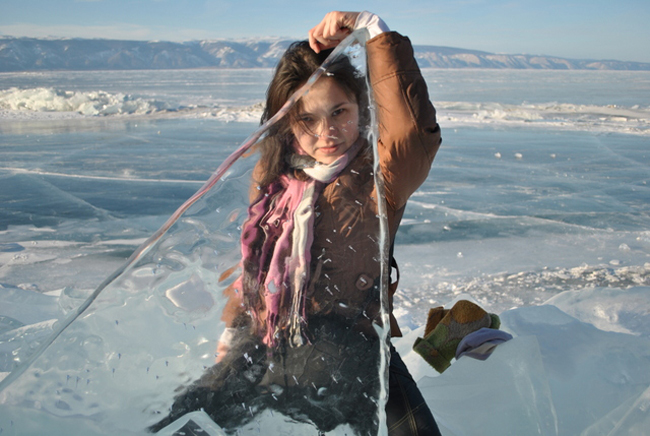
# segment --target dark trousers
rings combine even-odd
[[[363,394],[363,390],[350,383],[333,383],[332,388],[336,386],[343,391],[321,398],[312,391],[307,382],[303,392],[299,386],[290,386],[292,395],[270,395],[265,385],[282,385],[282,380],[265,381],[267,377],[268,357],[263,347],[256,348],[253,341],[249,347],[241,340],[241,350],[229,353],[232,362],[223,362],[207,370],[202,377],[177,398],[168,416],[148,429],[156,432],[188,412],[203,409],[224,429],[235,429],[254,418],[254,412],[270,408],[291,416],[297,411],[299,415],[294,418],[301,421],[306,418],[323,432],[328,432],[341,423],[349,423],[358,434],[366,434],[373,425],[373,411],[364,409],[364,405],[372,405],[372,401],[361,401],[357,396]],[[389,436],[439,436],[440,432],[432,415],[417,386],[396,350],[391,345],[391,357],[389,367],[389,392],[386,413]],[[315,361],[324,364],[327,368],[315,368],[316,375],[329,374],[335,369],[327,363],[327,349],[312,350],[313,346],[290,349],[291,353],[318,352]],[[347,374],[370,367],[367,362],[352,360],[347,364],[341,363],[343,373]],[[289,356],[288,362],[299,363],[301,367],[309,366],[310,357],[301,355]],[[280,361],[274,361],[277,374],[282,374],[281,368],[290,368],[290,373],[298,374],[298,368],[288,367]],[[364,353],[353,353],[355,357],[374,356],[377,351]],[[364,382],[372,390],[373,378],[371,373],[369,380]],[[323,348],[325,342],[320,342],[318,347]],[[244,402],[249,408],[241,408]],[[344,390],[347,385],[353,390]],[[341,416],[341,410],[348,412]]]
[[[391,344],[391,355],[389,369],[389,393],[386,408],[386,416],[389,436],[440,436],[440,432],[431,412],[416,384],[398,353]]]

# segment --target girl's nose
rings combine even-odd
[[[323,119],[322,119],[319,125],[318,131],[316,132],[316,136],[320,138],[327,138],[338,139],[339,128],[333,120],[328,117]]]

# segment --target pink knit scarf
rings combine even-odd
[[[256,321],[258,332],[267,346],[274,346],[281,330],[287,330],[290,345],[299,346],[305,342],[303,331],[306,321],[306,291],[310,278],[311,247],[314,239],[315,204],[324,187],[333,181],[357,154],[360,148],[359,140],[353,147],[331,164],[325,165],[312,161],[312,166],[299,166],[310,178],[304,182],[289,175],[284,175],[260,191],[260,195],[248,208],[248,220],[244,223],[241,240],[242,260],[242,275],[235,284],[235,289],[240,291],[244,301]]]

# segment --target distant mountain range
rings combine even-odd
[[[275,66],[281,55],[292,41],[280,39],[212,40],[186,42],[134,41],[99,39],[49,39],[4,37],[0,36],[0,72],[58,70],[111,70],[156,69],[221,68],[250,68]],[[413,50],[421,67],[450,68],[542,69],[621,70],[650,70],[650,63],[631,62],[608,60],[576,60],[550,56],[497,54],[479,51],[447,47],[415,45]]]

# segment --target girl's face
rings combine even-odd
[[[307,95],[303,96],[301,100],[302,106],[298,113],[297,122],[292,125],[292,131],[300,148],[307,154],[320,163],[329,164],[345,153],[355,142],[359,136],[359,110],[355,97],[349,97],[335,80],[325,77],[314,84]]]

